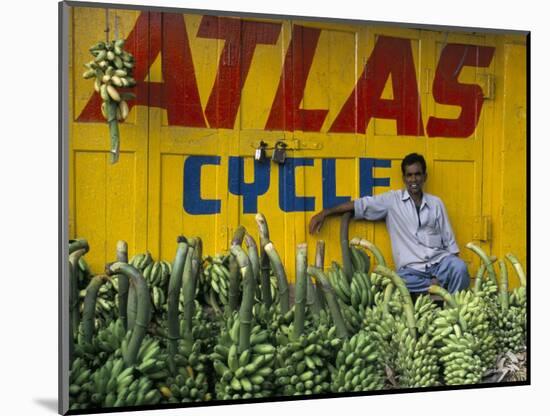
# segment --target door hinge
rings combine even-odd
[[[478,216],[474,217],[473,226],[474,224],[473,231],[473,239],[481,241],[489,241],[491,238],[491,227],[490,216]]]

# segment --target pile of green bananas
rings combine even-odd
[[[230,254],[225,256],[218,254],[211,258],[206,258],[208,264],[205,268],[200,280],[200,284],[205,298],[208,303],[216,303],[216,306],[226,306],[229,302],[229,287],[230,273],[228,268],[229,258]]]
[[[491,342],[490,338],[476,338],[473,333],[474,330],[481,337],[486,335],[483,321],[477,320],[477,314],[482,314],[479,298],[467,291],[451,295],[446,290],[439,286],[431,286],[429,292],[443,297],[447,307],[439,311],[431,328],[432,341],[438,349],[440,362],[444,370],[444,380],[446,385],[476,384],[480,382],[485,370],[480,354],[484,341],[488,346]],[[456,302],[457,297],[461,303]]]
[[[116,88],[134,87],[136,82],[132,75],[135,64],[135,60],[132,54],[124,50],[124,40],[120,39],[109,42],[98,42],[89,49],[95,59],[83,65],[88,69],[82,74],[85,79],[95,78],[94,85],[95,91],[100,94],[102,101],[101,110],[102,114],[109,124],[111,136],[111,163],[118,161],[119,145],[118,121],[123,121],[127,118],[129,111],[128,101],[135,98],[134,94],[127,92],[119,92]]]
[[[214,348],[214,352],[210,355],[217,378],[215,385],[215,395],[217,399],[222,400],[257,398],[270,397],[274,392],[273,376],[274,372],[276,348],[268,341],[270,332],[256,325],[252,328],[249,341],[249,348],[239,351],[239,333],[241,324],[238,313],[235,313],[228,317],[226,324],[218,338],[218,343]]]
[[[433,342],[431,341],[428,332],[416,337],[412,335],[410,329],[403,320],[396,321],[396,330],[394,343],[398,345],[396,361],[396,370],[399,376],[399,385],[403,387],[427,387],[439,385],[439,375],[438,354]]]
[[[84,358],[78,357],[73,362],[69,374],[69,401],[71,410],[85,409],[89,406],[90,400],[90,396],[89,392],[92,390],[93,382],[91,378],[92,370]]]
[[[299,336],[293,336],[294,325],[288,326],[288,332],[279,334],[278,338],[279,344],[277,359],[277,368],[275,372],[278,395],[286,396],[320,394],[331,392],[329,363],[333,355],[329,340],[341,341],[335,336],[335,327],[328,329],[324,325],[314,329],[307,330]]]
[[[162,370],[166,373],[158,382],[159,389],[163,396],[163,402],[172,403],[182,403],[200,401],[207,401],[211,399],[209,388],[207,375],[209,371],[208,356],[202,352],[204,348],[202,340],[192,341],[185,339],[180,339],[177,344],[177,348],[173,357],[172,361],[167,356],[165,364]]]
[[[341,348],[338,352],[336,357],[335,368],[332,374],[332,380],[331,387],[333,392],[342,392],[380,390],[384,385],[384,370],[379,355],[379,343],[370,331],[366,330],[362,330],[348,339],[344,340]]]
[[[162,261],[151,261],[143,270],[143,276],[149,286],[151,293],[151,298],[154,311],[160,313],[166,309],[166,303],[167,297],[166,293],[172,267],[169,262],[161,260]]]

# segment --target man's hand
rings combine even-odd
[[[309,233],[311,234],[318,233],[322,227],[322,226],[327,215],[326,215],[325,211],[322,211],[312,217],[309,224]]]

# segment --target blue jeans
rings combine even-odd
[[[412,293],[427,292],[430,285],[432,277],[437,278],[441,286],[451,293],[453,293],[468,288],[470,283],[470,277],[465,262],[454,254],[443,258],[440,263],[427,268],[426,271],[420,271],[407,267],[400,268],[397,272],[400,277],[404,280],[408,289]]]

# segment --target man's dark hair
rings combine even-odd
[[[413,164],[418,163],[420,164],[422,169],[422,173],[426,173],[426,163],[424,157],[421,155],[416,153],[412,153],[407,155],[406,155],[401,164],[402,175],[403,174],[404,176],[405,172],[406,166],[409,166]]]

